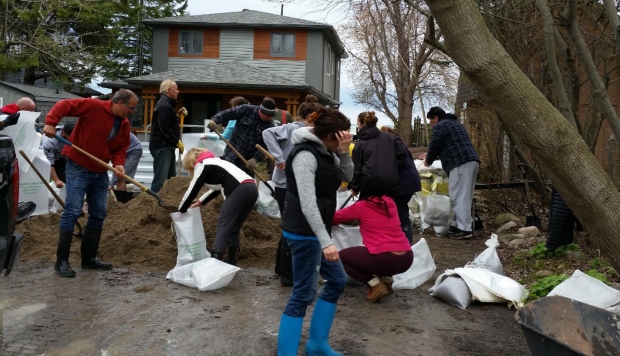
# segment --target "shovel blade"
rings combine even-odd
[[[535,216],[527,216],[525,226],[527,227],[532,226],[536,226],[540,231],[542,224],[541,219]]]

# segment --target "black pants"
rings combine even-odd
[[[292,286],[293,279],[292,264],[292,255],[290,249],[284,236],[281,236],[278,246],[276,254],[275,273],[280,275],[282,285],[287,286]],[[275,187],[274,190],[274,197],[278,204],[280,209],[281,216],[283,215],[285,195],[286,195],[286,189]]]

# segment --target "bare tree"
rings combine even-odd
[[[354,98],[357,103],[370,107],[387,115],[391,119],[407,146],[411,143],[413,110],[417,93],[423,96],[426,102],[440,103],[453,102],[458,73],[452,65],[450,60],[422,40],[433,25],[427,18],[402,1],[380,0],[352,1],[353,17],[340,29],[352,60],[344,65],[355,84],[353,90]]]
[[[517,66],[506,51],[493,36],[487,27],[476,4],[470,1],[454,0],[427,0],[426,3],[442,31],[445,40],[442,44],[449,55],[492,107],[499,112],[502,125],[516,134],[546,168],[560,193],[573,211],[590,233],[593,242],[610,261],[616,269],[620,269],[620,240],[615,238],[620,232],[620,193],[589,151],[588,147],[577,132]]]

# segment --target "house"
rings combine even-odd
[[[43,122],[43,120],[53,105],[63,99],[79,98],[80,96],[67,92],[63,90],[37,86],[0,81],[0,107],[8,104],[18,102],[16,101],[23,97],[29,97],[35,102],[37,111],[42,113],[37,121]]]
[[[132,86],[141,99],[138,115],[143,115],[141,125],[132,120],[133,131],[143,131],[148,127],[158,95],[160,83],[166,79],[173,79],[179,86],[178,108],[184,107],[190,112],[184,123],[184,132],[190,132],[192,127],[204,127],[204,120],[209,119],[216,113],[229,107],[227,101],[236,96],[243,96],[253,104],[259,104],[264,96],[274,97],[277,107],[295,114],[307,94],[314,94],[324,105],[339,108],[340,74],[340,62],[346,55],[343,44],[332,26],[321,23],[251,10],[237,12],[163,18],[142,21],[153,30],[153,74],[123,79],[122,81],[102,83],[101,86],[115,90]]]

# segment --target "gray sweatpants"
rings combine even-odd
[[[240,229],[253,207],[258,197],[258,190],[256,184],[248,183],[242,183],[232,191],[230,195],[226,197],[221,209],[217,224],[215,240],[212,251],[222,254],[227,250],[227,247],[240,247],[239,235]]]
[[[472,231],[472,223],[473,223],[471,206],[473,201],[473,196],[479,164],[477,161],[470,161],[452,169],[449,173],[449,195],[453,211],[455,215],[454,221],[452,225],[463,231]]]

